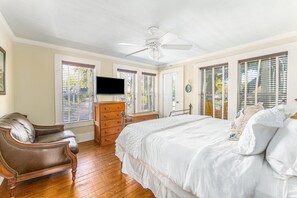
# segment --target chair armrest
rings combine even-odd
[[[34,125],[33,123],[34,130],[35,128],[36,136],[40,136],[50,134],[59,132],[64,131],[64,125],[58,125],[46,126]]]
[[[41,170],[46,169],[55,168],[53,167],[63,166],[67,165],[72,166],[72,164],[77,163],[77,157],[71,151],[69,147],[69,142],[43,143],[38,143],[26,144],[16,141],[10,134],[10,130],[0,128],[0,149],[2,157],[0,160],[4,160],[5,164],[8,165],[8,169],[14,170],[17,175],[19,175]]]

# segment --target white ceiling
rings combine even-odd
[[[195,46],[189,51],[163,50],[164,57],[158,62],[152,61],[145,51],[127,59],[155,65],[169,63],[241,45],[273,36],[297,30],[297,0],[82,0],[0,0],[0,11],[16,36],[22,38],[54,44],[123,58],[127,54],[141,49],[141,47],[129,46],[120,46],[116,43],[133,43],[142,45],[148,36],[147,28],[151,26],[158,26],[162,31],[176,34],[181,39],[169,43],[191,43]]]

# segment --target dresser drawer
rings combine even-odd
[[[101,136],[106,136],[115,134],[119,134],[121,132],[122,128],[122,126],[118,126],[116,127],[106,128],[101,130]]]
[[[119,134],[115,134],[113,135],[112,135],[101,137],[101,145],[104,145],[102,146],[110,144],[114,144],[116,139],[117,139],[118,135]]]
[[[125,109],[125,105],[124,103],[121,103],[117,104],[111,104],[101,105],[100,108],[101,113],[108,112],[121,111]]]
[[[101,125],[100,123],[101,129],[112,127],[119,126],[123,125],[122,124],[122,120],[120,117],[119,119],[109,120],[105,120],[101,121]]]
[[[119,111],[117,112],[113,112],[103,113],[102,112],[100,116],[101,120],[107,120],[121,118],[121,112]]]

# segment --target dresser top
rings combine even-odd
[[[158,112],[138,112],[140,113],[128,114],[126,115],[129,117],[139,117],[153,115],[158,115]]]
[[[101,102],[96,102],[94,103],[101,104],[115,104],[120,103],[124,103],[126,102],[114,101],[99,101]]]

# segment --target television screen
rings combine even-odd
[[[97,80],[96,78],[97,84],[96,88],[97,90],[97,94],[124,94],[125,92],[124,87],[124,79],[112,78],[107,77],[103,77],[97,76]]]

